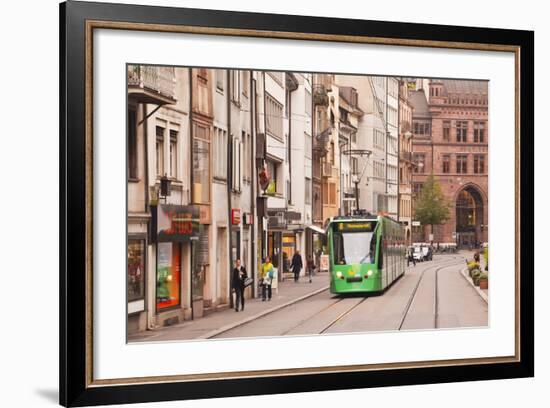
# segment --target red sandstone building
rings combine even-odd
[[[440,185],[449,205],[450,218],[444,225],[434,226],[432,238],[430,226],[413,226],[413,242],[429,242],[433,237],[433,243],[456,243],[461,247],[470,247],[488,240],[488,81],[452,80],[432,80],[417,80],[410,94],[410,102],[413,107],[413,160],[415,164],[412,181],[413,195],[417,195],[428,175],[432,172]]]

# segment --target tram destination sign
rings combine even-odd
[[[355,222],[337,222],[337,230],[341,232],[373,232],[376,225],[376,221],[357,221]]]

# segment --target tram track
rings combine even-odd
[[[423,270],[411,293],[400,318],[397,330],[402,330],[405,323],[410,315],[411,307],[416,298],[420,286],[426,274],[433,271],[434,275],[433,305],[433,328],[438,328],[438,305],[439,301],[438,290],[438,274],[440,270],[455,266],[458,259],[463,258],[459,256],[453,256],[452,258],[442,261],[442,264],[432,265]]]
[[[399,326],[398,330],[401,330],[406,319],[407,314],[414,299],[423,277],[426,272],[435,269],[436,273],[441,269],[455,265],[459,257],[454,256],[450,259],[441,260],[438,264],[429,266],[423,270],[420,277],[416,283],[414,288],[407,302],[405,309],[399,322]],[[340,313],[321,329],[318,334],[326,333],[329,329],[352,313],[357,308],[362,304],[372,298],[374,296],[363,296],[365,297],[357,298],[357,302],[356,302]],[[335,307],[345,299],[349,299],[351,297],[342,297],[340,298],[304,319],[281,334],[282,335],[286,335],[306,324],[312,318]],[[434,313],[434,326],[437,326],[437,313]],[[434,310],[437,310],[437,300],[435,300]],[[436,292],[437,290],[437,283],[436,285]]]

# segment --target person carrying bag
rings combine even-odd
[[[262,285],[262,301],[271,300],[272,296],[272,282],[274,275],[274,271],[272,263],[270,261],[270,257],[266,256],[265,260],[262,266],[261,274],[262,282],[261,287]]]

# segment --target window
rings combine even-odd
[[[414,173],[424,173],[425,171],[425,154],[423,153],[414,153],[413,156],[413,161],[415,164],[414,169]]]
[[[350,94],[350,106],[353,108],[357,108],[358,102],[358,94],[356,90],[357,89],[352,88]]]
[[[241,93],[240,86],[240,71],[236,70],[231,70],[230,73],[230,77],[231,97],[232,101],[237,104],[240,104],[240,97]]]
[[[420,136],[430,136],[430,122],[428,121],[415,121],[413,124],[413,134]]]
[[[210,202],[210,129],[203,125],[195,123],[193,133],[193,201],[196,203],[203,203],[205,204]]]
[[[277,101],[270,95],[266,93],[266,113],[265,111],[266,118],[267,132],[278,139],[282,141],[283,137],[283,108],[281,104]]]
[[[331,141],[330,144],[330,162],[331,164],[335,164],[336,155],[335,152],[335,145],[334,141]]]
[[[136,111],[131,108],[128,112],[128,173],[128,177],[130,180],[134,180],[138,179],[138,160],[137,137],[137,130]]]
[[[456,158],[456,172],[460,174],[466,174],[467,172],[467,155],[457,155]]]
[[[227,131],[216,127],[214,129],[213,151],[214,155],[214,178],[221,180],[227,180]]]
[[[307,116],[311,116],[312,102],[312,96],[310,91],[309,90],[305,90],[305,112]]]
[[[388,180],[391,182],[396,183],[397,181],[397,166],[393,165],[388,165]]]
[[[243,168],[243,180],[249,184],[251,180],[251,171],[250,167],[252,159],[251,142],[251,138],[250,134],[246,134],[243,130],[242,134],[243,146],[242,145],[243,153],[243,162],[242,166]]]
[[[331,182],[324,182],[323,185],[323,204],[326,205],[332,206],[336,204],[336,184]]]
[[[345,123],[349,123],[348,111],[342,108],[339,108],[340,121]]]
[[[283,182],[281,181],[282,177],[280,173],[281,166],[280,163],[268,160],[266,163],[266,168],[272,183],[273,183],[273,187],[272,191],[278,194],[282,194]],[[268,191],[270,190],[268,187]]]
[[[352,132],[350,138],[351,138],[351,142],[353,143],[357,143],[357,132]]]
[[[443,124],[443,139],[444,141],[449,142],[450,140],[450,134],[451,122],[449,121],[444,121]]]
[[[474,122],[474,142],[477,143],[484,143],[485,141],[485,122]]]
[[[162,177],[164,174],[164,134],[165,128],[158,126],[156,128],[156,171],[157,177]]]
[[[311,204],[312,202],[311,198],[312,190],[312,182],[311,178],[306,177],[305,180],[305,204]]]
[[[481,174],[485,173],[485,155],[474,155],[474,173],[477,174]]]
[[[242,72],[241,70],[242,76],[242,80],[241,84],[242,90],[242,94],[246,97],[248,96],[249,86],[249,71],[243,70]]]
[[[466,121],[457,121],[456,124],[456,141],[459,142],[467,142],[467,136],[468,122]]]
[[[375,160],[373,163],[373,176],[376,178],[384,178],[384,163]]]
[[[312,136],[304,132],[305,142],[305,148],[304,146],[305,152],[305,157],[311,159],[312,153]]]
[[[178,131],[174,130],[170,130],[170,142],[169,157],[170,161],[169,165],[170,173],[170,177],[177,180],[177,155]]]
[[[413,183],[412,188],[413,195],[419,195],[422,189],[423,183]]]
[[[242,162],[241,164],[242,145],[241,141],[237,138],[233,138],[232,145],[232,188],[234,191],[241,192],[241,170]]]
[[[384,133],[382,130],[378,129],[374,129],[374,132],[373,143],[376,148],[383,149],[385,148],[385,142]]]
[[[145,296],[145,239],[128,239],[127,254],[127,288],[128,292],[127,295],[128,301],[143,299]]]
[[[448,154],[446,154],[442,156],[442,172],[445,173],[449,173],[450,171],[450,155]]]
[[[329,187],[329,205],[336,205],[336,183],[328,183]]]
[[[216,72],[216,88],[221,91],[223,92],[224,88],[224,70],[220,69],[217,69]]]

